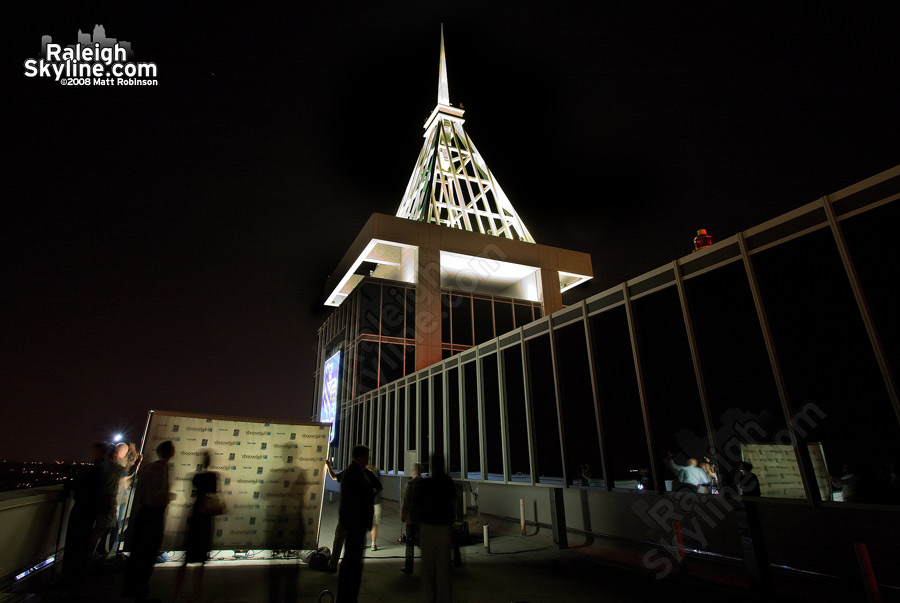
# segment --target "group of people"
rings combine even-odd
[[[412,573],[415,544],[419,545],[422,555],[422,574],[428,600],[442,603],[451,601],[450,573],[452,537],[452,525],[455,519],[456,490],[452,479],[446,472],[442,455],[433,455],[429,478],[423,478],[424,466],[417,463],[414,470],[415,476],[404,488],[401,515],[407,535],[406,563],[402,569],[407,573]],[[325,464],[330,476],[340,483],[339,518],[329,567],[335,570],[343,547],[343,559],[339,568],[337,598],[338,603],[356,603],[361,584],[363,560],[367,533],[371,534],[371,549],[377,550],[376,538],[380,514],[382,485],[374,468],[369,465],[370,453],[368,446],[358,445],[351,452],[352,462],[341,473],[335,473],[329,461]]]
[[[69,516],[63,570],[64,579],[70,581],[80,576],[94,552],[110,540],[109,551],[116,551],[125,504],[124,493],[135,478],[133,507],[128,533],[130,555],[126,567],[123,595],[139,601],[147,601],[149,581],[162,545],[166,510],[173,497],[169,473],[171,460],[175,454],[174,442],[165,441],[156,446],[157,460],[144,466],[137,475],[142,458],[132,443],[110,446],[98,443],[93,446],[93,462],[75,483],[75,503]],[[401,518],[407,535],[406,561],[402,571],[412,574],[416,545],[421,549],[423,578],[427,601],[451,602],[450,568],[453,539],[452,527],[456,516],[456,490],[452,478],[447,474],[443,456],[432,456],[428,478],[424,477],[425,464],[415,464],[413,478],[405,486],[402,498]],[[339,519],[330,567],[335,569],[343,547],[343,560],[339,568],[337,602],[355,603],[361,586],[363,558],[368,533],[371,538],[370,549],[377,550],[377,537],[380,520],[382,486],[377,469],[369,464],[369,447],[359,445],[352,450],[352,461],[341,473],[335,473],[330,462],[325,463],[328,473],[340,483]],[[212,540],[213,518],[203,501],[218,491],[218,474],[209,470],[210,456],[206,451],[202,457],[202,469],[191,479],[197,495],[188,525],[185,561],[176,578],[176,598],[182,585],[187,563],[201,563],[201,569],[194,582],[196,597],[202,583],[202,564],[207,560]]]
[[[890,463],[864,471],[859,470],[860,465],[843,463],[840,476],[827,475],[828,484],[832,491],[832,500],[854,503],[858,502],[884,504],[900,504],[900,472],[896,463]],[[720,481],[710,460],[706,458],[701,462],[694,458],[688,458],[685,465],[675,464],[672,452],[667,452],[664,461],[676,477],[673,481],[673,491],[704,493],[716,493]],[[758,497],[762,495],[759,478],[753,471],[753,465],[747,461],[740,461],[735,469],[726,475],[723,482],[734,492],[745,496]]]
[[[63,567],[63,580],[68,584],[80,578],[92,556],[99,550],[101,555],[117,550],[119,539],[127,535],[130,554],[126,565],[123,595],[139,601],[147,601],[149,581],[162,545],[166,510],[173,497],[168,467],[176,452],[172,441],[164,441],[155,448],[158,459],[139,470],[142,458],[133,444],[110,445],[98,443],[92,446],[93,462],[74,483],[74,504],[68,519]],[[205,498],[218,491],[218,475],[208,470],[211,456],[205,450],[202,456],[202,469],[193,476],[193,488],[197,492],[192,513],[188,524],[185,561],[176,578],[176,598],[181,587],[188,562],[204,564],[209,554],[212,536],[213,516],[206,512]],[[134,499],[127,533],[122,526],[127,499],[127,489],[134,487]],[[202,583],[202,564],[194,583],[196,598]]]
[[[674,455],[670,450],[665,455],[665,463],[677,477],[673,482],[673,490],[697,493],[712,493],[717,487],[717,476],[710,460],[706,458],[701,463],[695,458],[688,458],[685,465],[676,464],[673,459]]]
[[[91,447],[92,462],[73,483],[74,504],[68,519],[65,546],[65,562],[63,566],[63,578],[67,583],[79,580],[91,560],[104,558],[118,549],[128,490],[142,458],[133,444],[96,442]]]
[[[664,462],[677,477],[673,482],[673,491],[680,492],[690,492],[700,494],[718,493],[719,479],[711,459],[705,456],[702,462],[694,458],[688,458],[685,465],[676,464],[673,459],[674,454],[669,450],[665,455]],[[761,493],[759,479],[753,472],[753,465],[746,461],[741,461],[735,470],[727,475],[725,481],[726,485],[732,488],[733,492],[746,496],[760,497]]]
[[[142,473],[136,487],[130,548],[131,552],[126,570],[123,595],[139,601],[147,601],[149,581],[162,545],[166,510],[169,503],[173,498],[169,473],[170,460],[175,456],[175,447],[171,441],[164,441],[156,447],[158,460],[149,465]],[[218,473],[209,470],[211,458],[209,450],[202,450],[200,468],[192,477],[192,486],[196,493],[191,514],[188,520],[184,562],[177,572],[174,598],[178,598],[183,584],[188,564],[200,564],[194,579],[194,598],[199,599],[202,586],[203,570],[211,549],[214,515],[209,509],[208,500],[218,492]]]

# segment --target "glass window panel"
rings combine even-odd
[[[463,381],[465,402],[466,444],[466,464],[465,471],[469,479],[481,479],[480,451],[479,442],[478,402],[477,393],[478,388],[476,362],[472,361],[463,365]]]
[[[357,444],[365,444],[367,440],[368,418],[368,408],[364,400],[361,400],[358,406],[357,410],[359,414],[359,427],[358,431]]]
[[[457,478],[461,476],[460,431],[460,413],[459,408],[460,404],[458,370],[457,368],[453,368],[447,371],[447,391],[449,439],[449,453],[447,458],[448,466],[448,470],[452,477]]]
[[[384,398],[384,394],[380,392],[371,399],[372,423],[371,438],[369,442],[371,449],[371,462],[375,467],[384,468],[384,418],[383,414]]]
[[[823,451],[825,463],[814,473],[825,499],[845,500],[844,484],[848,478],[855,483],[847,491],[851,500],[857,502],[884,502],[889,496],[880,485],[879,472],[887,472],[889,459],[895,459],[900,451],[900,431],[859,312],[830,230],[824,229],[787,242],[752,256],[794,416],[792,420],[799,437]],[[834,476],[834,482],[829,483],[827,472]],[[761,488],[765,486],[764,476],[760,475]]]
[[[900,256],[894,247],[897,226],[900,222],[900,202],[895,201],[840,222],[852,259],[892,372],[895,383],[900,383],[900,314],[897,310],[896,286],[900,279]]]
[[[354,445],[355,439],[355,423],[356,419],[353,406],[349,406],[347,409],[347,416],[348,418],[347,429],[344,436],[346,442],[345,447],[348,454],[350,449]]]
[[[494,338],[493,321],[493,310],[491,300],[473,298],[473,309],[475,337],[474,346]]]
[[[351,448],[361,442],[362,422],[362,415],[359,403],[358,403],[353,406],[354,418],[354,427]]]
[[[432,450],[431,444],[430,425],[431,405],[429,381],[427,378],[418,382],[420,393],[420,418],[419,420],[421,432],[421,446],[418,452],[418,457],[420,462],[429,462],[429,456]]]
[[[444,431],[443,392],[443,375],[440,373],[432,377],[433,396],[433,415],[434,419],[433,432],[434,433],[433,446],[430,452],[444,454]]]
[[[356,366],[356,371],[357,375],[355,396],[357,396],[370,391],[377,387],[378,381],[378,376],[379,360],[378,356],[379,346],[377,342],[367,341],[362,341],[357,345]]]
[[[563,428],[570,484],[588,486],[605,486],[602,471],[601,454],[593,396],[593,392],[584,325],[581,321],[555,331],[557,340],[558,367],[563,416]]]
[[[515,311],[515,327],[517,328],[525,325],[533,321],[532,310],[530,305],[516,304],[514,305]]]
[[[779,433],[785,430],[785,419],[743,263],[736,262],[685,281],[694,330],[716,436],[717,450],[710,457],[713,461],[716,487],[729,487],[731,492],[739,492],[740,485],[735,482],[744,444],[775,444]]]
[[[708,451],[709,444],[680,302],[675,287],[670,287],[633,301],[639,352],[655,449],[660,458],[669,450],[676,454],[675,463],[685,465],[689,457],[701,460]],[[667,488],[671,488],[676,473],[672,471],[662,477]]]
[[[539,482],[561,484],[563,480],[559,430],[549,335],[546,334],[526,341],[526,346],[532,401],[532,413],[535,427],[533,435]]]
[[[384,453],[382,463],[382,468],[387,472],[392,472],[394,468],[393,463],[393,414],[394,392],[389,392],[385,394],[383,402],[383,419],[382,426],[384,446]]]
[[[504,368],[506,391],[507,425],[509,446],[509,471],[512,480],[530,482],[530,464],[528,446],[528,431],[523,370],[522,369],[522,352],[521,347],[517,345],[503,350]]]
[[[342,447],[347,453],[354,444],[355,440],[355,422],[354,407],[351,405],[346,407],[345,411],[346,413],[346,420],[345,429],[342,434]],[[342,463],[345,464],[346,459],[342,459]]]
[[[359,409],[361,417],[359,442],[360,444],[369,445],[369,432],[370,418],[369,413],[370,407],[367,400],[363,398],[359,405]]]
[[[456,345],[465,345],[469,346],[473,345],[472,322],[472,311],[471,298],[466,296],[453,295],[452,300],[452,320],[453,342]]]
[[[380,374],[379,385],[382,386],[397,380],[403,376],[404,346],[399,344],[395,344],[381,343],[380,366]]]
[[[406,316],[405,325],[405,338],[415,339],[415,290],[412,288],[405,288],[405,298],[406,302],[405,309]]]
[[[404,375],[408,375],[416,371],[415,362],[415,346],[409,345],[405,347],[405,370]]]
[[[635,489],[643,486],[650,487],[654,484],[647,445],[643,416],[633,359],[632,349],[625,308],[620,306],[589,318],[595,359],[595,366],[604,425],[604,436],[608,453],[606,461],[608,473],[607,477],[613,487]]]
[[[373,458],[377,458],[376,440],[378,435],[377,428],[377,410],[378,396],[376,395],[365,400],[366,415],[367,425],[364,443],[372,449]]]
[[[381,297],[381,286],[377,283],[365,282],[359,288],[359,313],[358,317],[360,334],[368,334],[379,335],[379,321]]]
[[[395,434],[397,454],[397,471],[405,471],[406,446],[404,440],[406,432],[406,388],[398,388],[396,394],[396,404],[395,408],[397,415],[397,429]]]
[[[495,328],[496,337],[513,330],[514,326],[513,320],[512,307],[509,302],[494,300]]]
[[[441,330],[442,335],[441,339],[443,343],[447,344],[451,343],[451,318],[450,295],[446,293],[441,293]]]
[[[356,406],[357,419],[356,432],[354,440],[354,445],[360,444],[364,443],[365,437],[364,433],[365,425],[365,421],[364,406],[361,399]]]
[[[404,307],[405,299],[404,289],[394,286],[384,286],[382,291],[381,308],[381,335],[391,337],[402,337],[404,331],[405,309]]]
[[[351,448],[356,445],[361,441],[360,435],[361,429],[360,422],[361,416],[359,410],[359,404],[354,404],[352,408],[353,420],[353,426],[352,437],[350,447]]]
[[[495,353],[481,358],[482,366],[482,375],[485,427],[485,446],[488,475],[489,480],[504,480],[502,450],[499,386],[497,359]]]
[[[418,414],[417,406],[418,402],[417,381],[408,386],[408,395],[409,415],[408,432],[409,450],[417,450],[418,442],[417,436]],[[417,456],[418,459],[418,451]]]

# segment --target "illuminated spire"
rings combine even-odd
[[[440,59],[439,70],[438,100],[438,104],[450,106],[445,53],[443,27],[442,23],[441,28]]]
[[[463,109],[450,106],[447,78],[443,31],[442,26],[439,71],[438,103],[425,124],[425,141],[397,213],[398,217],[527,242],[535,242],[463,127]]]

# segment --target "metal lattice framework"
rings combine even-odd
[[[438,97],[438,103],[425,125],[425,143],[421,151],[397,213],[399,217],[529,242],[535,242],[470,138],[463,129],[463,110],[450,105],[449,98],[443,35],[442,30],[441,39]]]

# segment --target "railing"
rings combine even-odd
[[[63,524],[71,501],[63,485],[0,492],[0,589],[26,578],[33,573],[51,565],[57,557],[65,538],[65,528]]]

